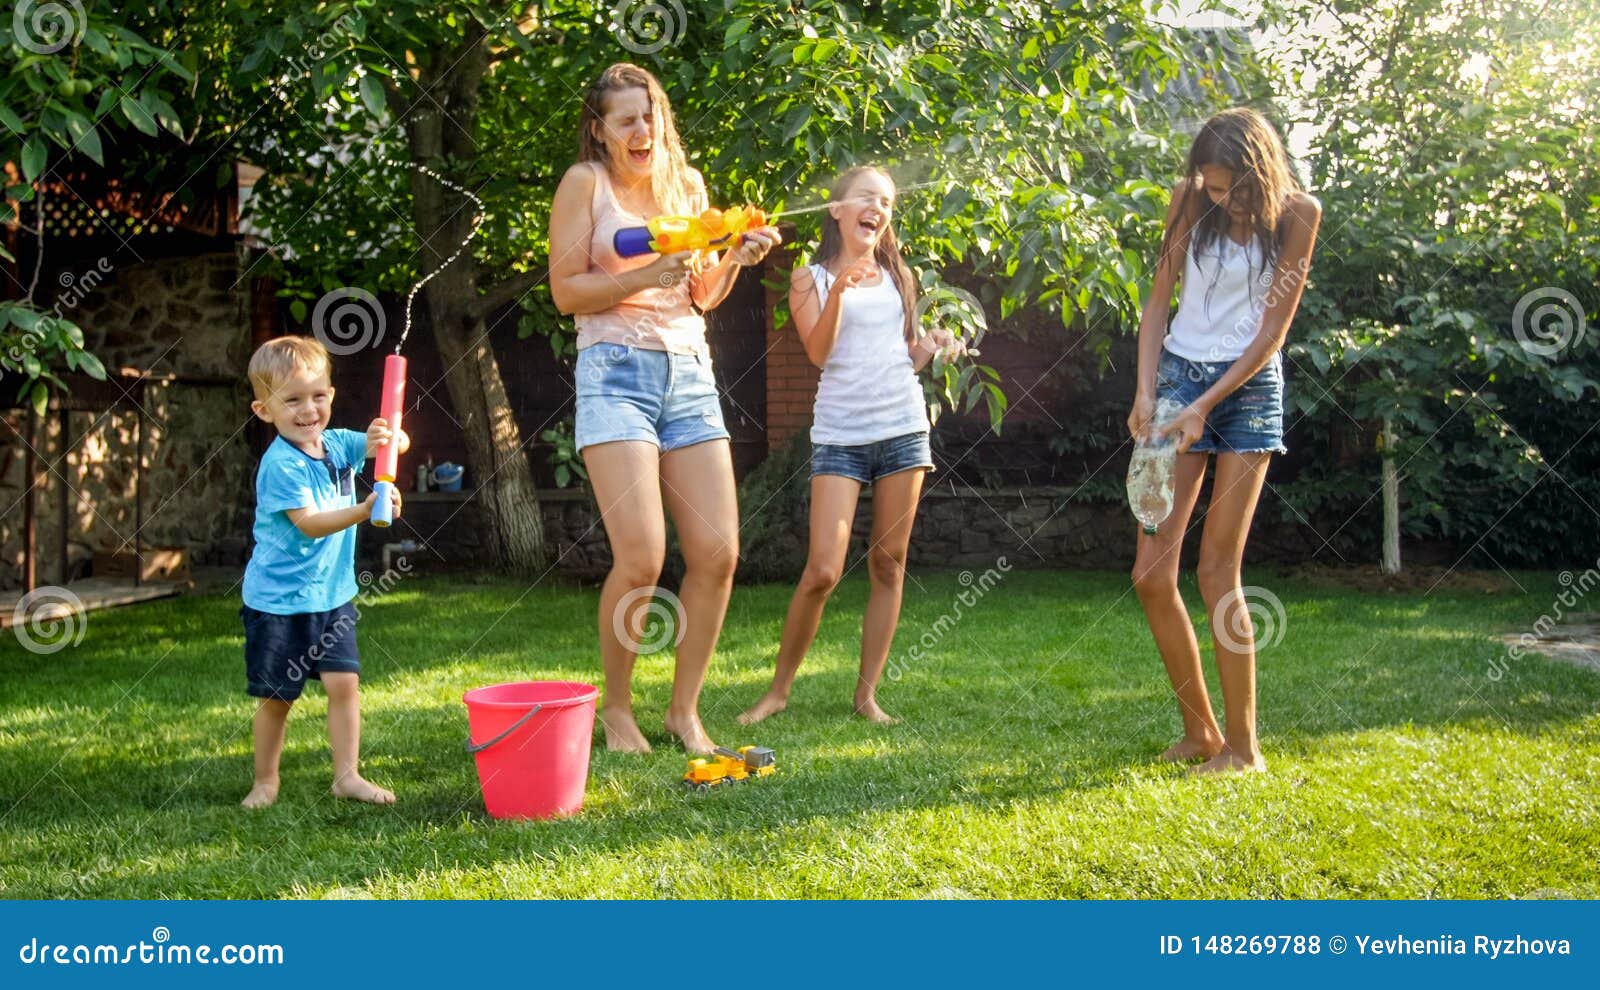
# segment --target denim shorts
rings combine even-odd
[[[1218,403],[1207,418],[1203,436],[1189,448],[1191,452],[1264,452],[1287,453],[1283,438],[1285,383],[1280,352],[1259,372]],[[1197,399],[1227,372],[1233,362],[1194,362],[1163,349],[1158,366],[1157,398],[1171,398],[1184,406]]]
[[[357,611],[353,604],[347,603],[333,610],[285,615],[262,612],[245,605],[241,610],[245,633],[247,693],[252,696],[292,702],[299,697],[308,678],[320,679],[322,673],[335,672],[359,673],[360,665],[356,637]]]
[[[607,442],[631,440],[652,442],[662,453],[707,441],[728,438],[709,354],[683,354],[600,341],[579,351],[575,375],[577,391],[575,442],[578,448]]]
[[[857,445],[813,444],[811,476],[832,475],[847,477],[864,484],[869,484],[885,476],[918,468],[933,468],[928,431],[922,431],[872,443]]]

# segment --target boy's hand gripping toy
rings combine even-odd
[[[371,523],[378,527],[390,527],[393,519],[392,492],[398,469],[399,442],[406,381],[407,360],[398,354],[388,355],[385,360],[380,413],[392,435],[392,439],[377,449],[374,464],[374,491],[376,495],[372,508]]]
[[[722,210],[711,208],[696,216],[664,216],[653,219],[645,226],[619,229],[614,236],[613,243],[618,256],[626,258],[635,257],[649,253],[668,254],[685,251],[717,250],[737,244],[746,232],[768,225],[768,218],[764,211],[757,207],[747,206]]]

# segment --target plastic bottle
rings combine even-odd
[[[1145,437],[1136,440],[1128,471],[1126,486],[1129,506],[1141,525],[1145,535],[1156,535],[1160,524],[1166,520],[1172,511],[1174,496],[1174,471],[1177,451],[1175,435],[1159,440],[1154,434],[1170,424],[1182,410],[1182,405],[1170,399],[1160,399]]]

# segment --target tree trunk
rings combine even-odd
[[[423,294],[445,372],[447,388],[466,443],[471,474],[466,479],[481,515],[483,542],[491,564],[503,572],[524,575],[539,573],[547,561],[541,510],[519,428],[511,409],[479,301],[476,269],[469,250],[429,282]],[[413,161],[440,170],[444,156],[468,164],[476,158],[474,134],[478,87],[488,63],[488,50],[481,34],[457,51],[435,53],[434,68],[424,71],[417,82],[430,95],[415,103],[405,123]],[[412,170],[413,218],[422,241],[423,272],[436,271],[455,251],[472,229],[474,207],[427,175]]]
[[[1380,441],[1380,450],[1382,454],[1382,492],[1383,510],[1382,555],[1381,569],[1384,574],[1399,574],[1401,567],[1399,537],[1399,485],[1398,470],[1394,458],[1396,440],[1390,421],[1385,418]]]

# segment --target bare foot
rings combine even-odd
[[[1185,762],[1198,759],[1208,760],[1218,755],[1223,750],[1223,742],[1219,737],[1209,736],[1196,740],[1186,736],[1162,753],[1159,759],[1163,762]]]
[[[855,713],[868,721],[876,724],[889,725],[897,724],[899,720],[884,712],[873,697],[863,699],[857,699],[854,704]]]
[[[393,792],[373,784],[357,774],[352,774],[335,781],[331,792],[337,797],[380,805],[393,805],[396,799]]]
[[[275,803],[278,793],[279,784],[275,781],[270,783],[257,781],[241,802],[242,807],[248,809],[254,809],[266,807]]]
[[[762,721],[769,717],[785,710],[786,706],[786,697],[776,695],[769,691],[747,710],[736,717],[736,722],[741,725],[752,725]]]
[[[1208,775],[1217,774],[1266,772],[1265,760],[1257,753],[1250,757],[1238,755],[1225,747],[1219,754],[1190,769],[1192,775]]]
[[[602,708],[597,716],[605,732],[606,744],[608,751],[638,754],[651,753],[651,747],[636,724],[631,709],[620,709]]]
[[[715,748],[715,744],[705,731],[697,715],[675,716],[669,712],[664,723],[666,730],[679,739],[685,751],[692,756],[709,756]]]

